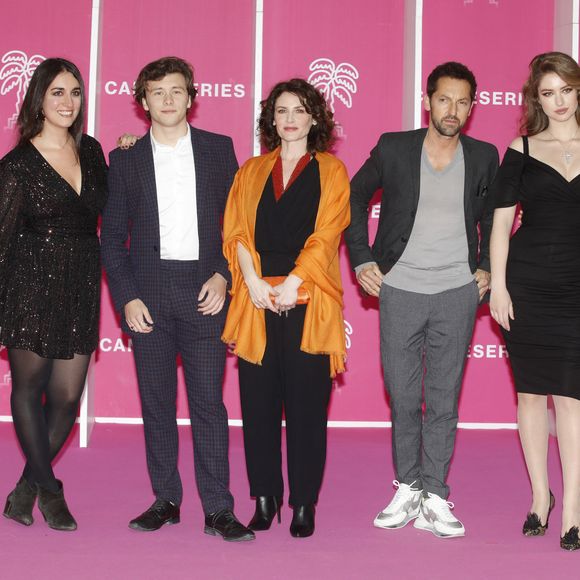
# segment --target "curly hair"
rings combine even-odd
[[[270,92],[267,98],[261,102],[261,112],[258,122],[258,132],[262,145],[270,152],[280,145],[281,140],[274,125],[275,104],[280,95],[287,92],[297,96],[301,103],[316,122],[310,129],[307,140],[307,150],[311,153],[328,151],[335,139],[333,131],[335,125],[332,112],[328,108],[326,101],[320,92],[304,79],[298,78],[277,83]]]
[[[520,127],[521,132],[531,136],[536,135],[548,127],[549,121],[539,102],[538,87],[544,75],[550,73],[554,73],[577,91],[578,102],[580,105],[580,68],[573,58],[563,52],[549,52],[536,55],[529,64],[530,74],[523,87],[524,109]],[[576,121],[580,126],[580,108],[576,108]]]
[[[192,104],[197,94],[197,90],[194,86],[194,77],[193,68],[191,64],[183,59],[176,57],[170,56],[159,59],[148,64],[141,70],[135,83],[134,94],[135,101],[141,106],[145,98],[148,82],[161,80],[167,75],[176,73],[180,74],[184,77],[187,90],[192,102]],[[149,112],[146,111],[147,118],[150,118]]]
[[[79,114],[69,129],[69,133],[74,139],[77,155],[80,149],[80,144],[82,136],[86,102],[84,83],[78,67],[70,61],[60,58],[48,58],[38,65],[34,72],[27,90],[17,121],[19,132],[19,146],[27,143],[42,131],[44,123],[43,104],[44,98],[51,84],[60,73],[70,72],[80,85],[81,103]]]

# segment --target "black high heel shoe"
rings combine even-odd
[[[528,513],[523,526],[522,532],[524,535],[529,537],[534,536],[543,536],[548,528],[550,514],[554,507],[555,503],[555,498],[550,490],[550,503],[545,525],[542,524],[538,515],[532,512]]]
[[[253,531],[264,531],[269,529],[276,514],[278,523],[279,525],[281,522],[281,516],[280,512],[282,504],[282,497],[270,496],[256,496],[256,507],[254,515],[248,525],[248,528]]]
[[[11,519],[23,525],[30,526],[34,521],[32,513],[37,494],[36,487],[31,486],[25,478],[21,477],[13,491],[8,495],[3,514],[7,518]]]
[[[580,532],[578,526],[572,526],[560,540],[560,547],[566,550],[571,551],[580,550]]]
[[[295,506],[293,517],[290,527],[290,532],[293,537],[309,537],[314,533],[315,527],[315,508],[314,504],[309,504],[310,505]]]

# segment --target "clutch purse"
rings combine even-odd
[[[307,291],[302,284],[298,289],[298,296],[296,304],[298,305],[307,304],[310,297]],[[262,278],[271,286],[274,287],[281,284],[286,280],[286,276],[266,276]],[[272,302],[275,298],[275,296],[270,296]]]

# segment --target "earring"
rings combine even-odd
[[[37,121],[44,121],[45,117],[45,116],[42,110],[39,110],[37,113],[36,117]]]
[[[315,120],[313,120],[312,123],[312,125],[317,125],[317,121]]]
[[[276,121],[274,121],[276,120],[272,121],[272,125],[275,126],[276,126]]]

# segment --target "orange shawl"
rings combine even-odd
[[[342,287],[340,274],[338,249],[342,233],[350,221],[349,197],[350,193],[349,180],[344,164],[330,153],[316,153],[320,169],[321,195],[314,231],[305,244],[296,261],[296,267],[290,272],[302,279],[310,297],[306,311],[300,350],[308,353],[330,355],[331,377],[344,370],[346,351],[343,315]],[[256,212],[264,187],[279,153],[278,149],[267,154],[250,159],[238,171],[228,197],[224,219],[224,254],[228,262],[232,277],[231,301],[222,338],[225,343],[235,343],[235,354],[253,364],[261,364],[266,345],[265,310],[254,308],[238,264],[237,243],[241,243],[251,254],[256,273],[261,276],[260,257],[254,246]]]

